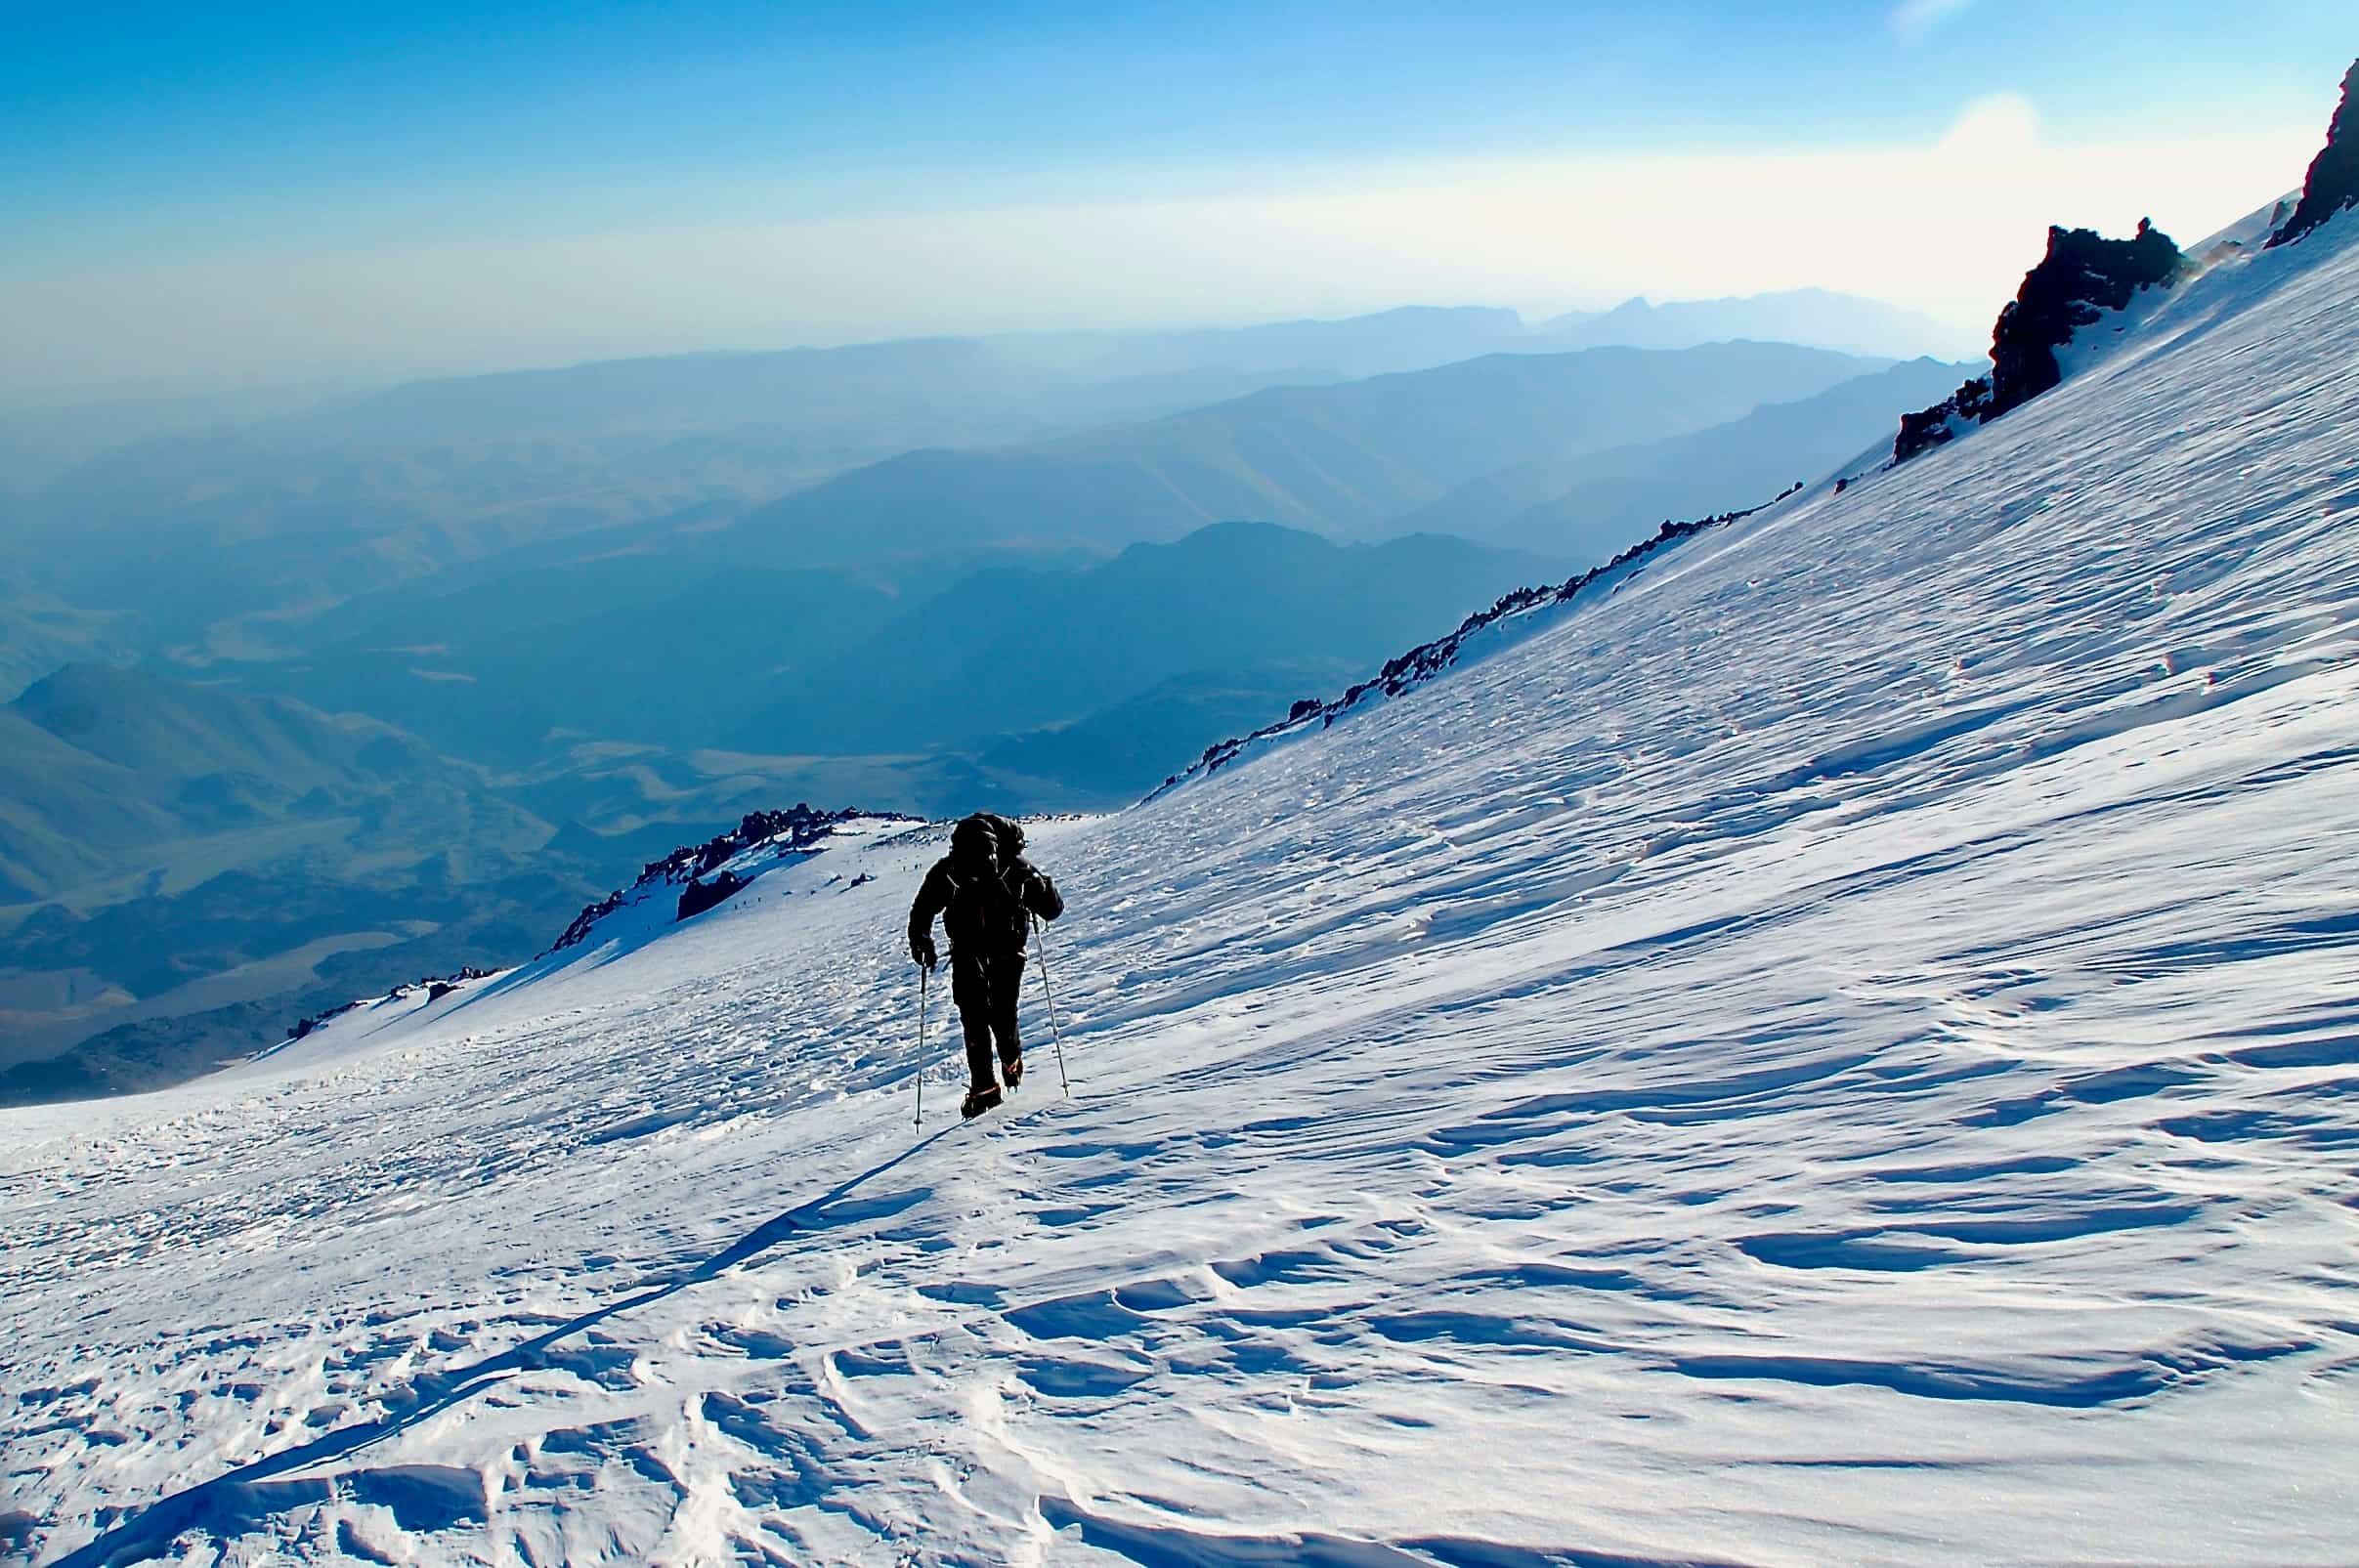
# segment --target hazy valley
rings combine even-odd
[[[1667,517],[1753,503],[1873,444],[1964,367],[1896,360],[1937,333],[1876,302],[1807,292],[1523,321],[1510,311],[1432,309],[1219,330],[1041,334],[616,361],[351,390],[1,411],[0,673],[9,687],[0,896],[0,1095],[34,1098],[160,1082],[265,1044],[304,1013],[399,981],[529,956],[583,904],[674,845],[792,799],[907,811],[1097,809],[1133,800],[1207,745],[1327,690],[1507,591],[1598,562]]]

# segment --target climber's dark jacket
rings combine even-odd
[[[1022,951],[1026,946],[1031,914],[1051,921],[1063,913],[1064,904],[1051,879],[1019,856],[1003,865],[994,857],[965,856],[955,844],[953,852],[936,863],[923,879],[911,911],[908,935],[914,952],[929,949],[931,923],[940,915],[954,953],[969,950],[981,955]]]
[[[1012,1084],[1021,1063],[1018,1006],[1031,917],[1055,920],[1065,906],[1051,878],[1020,857],[1024,837],[1018,824],[981,812],[962,821],[952,833],[951,852],[929,869],[912,906],[908,934],[913,960],[930,970],[937,960],[930,932],[934,919],[941,916],[951,942],[952,996],[960,1012],[973,1095],[995,1093],[994,1052]]]
[[[930,929],[937,914],[942,918],[954,952],[980,958],[1023,952],[1032,915],[1052,921],[1063,912],[1063,901],[1050,878],[1021,857],[1025,837],[1019,825],[996,814],[977,813],[962,820],[952,831],[949,853],[929,869],[913,903],[908,931],[913,957],[929,968],[933,961]]]

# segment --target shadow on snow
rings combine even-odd
[[[331,1501],[338,1495],[325,1477],[294,1482],[274,1481],[314,1464],[353,1455],[410,1429],[514,1375],[542,1367],[558,1341],[708,1281],[752,1259],[795,1235],[815,1233],[875,1214],[873,1206],[857,1206],[849,1212],[832,1215],[828,1210],[868,1183],[899,1166],[957,1126],[954,1123],[813,1199],[781,1212],[722,1250],[663,1283],[557,1325],[532,1339],[459,1369],[420,1375],[386,1398],[394,1409],[382,1418],[349,1424],[305,1445],[268,1456],[133,1510],[102,1535],[55,1563],[53,1568],[91,1568],[147,1558],[184,1531],[215,1521],[239,1528],[291,1507]]]

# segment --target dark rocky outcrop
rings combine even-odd
[[[2192,264],[2167,237],[2143,219],[2131,240],[2109,240],[2089,230],[2050,229],[2046,255],[2026,276],[2015,300],[2003,309],[1994,327],[1992,375],[1967,382],[1944,403],[1904,417],[1894,443],[1894,461],[1900,463],[1950,440],[1966,428],[1994,419],[2055,386],[2063,377],[2057,355],[2079,329],[2097,321],[2105,311],[2122,309],[2140,288],[2173,285]],[[2299,199],[2265,241],[2268,248],[2295,241],[2344,210],[2359,206],[2359,61],[2354,61],[2341,81],[2341,95],[2323,148],[2310,165]],[[2225,240],[2198,261],[2207,266],[2241,245]]]
[[[2099,321],[2105,312],[2122,310],[2141,288],[2171,286],[2185,271],[2186,260],[2175,243],[2147,220],[2142,219],[2132,239],[2111,240],[2091,230],[2050,227],[2043,259],[2027,273],[2015,299],[2002,309],[1994,326],[1990,376],[1970,379],[1946,401],[1903,418],[1894,445],[1894,461],[1902,462],[1951,440],[1964,428],[1996,418],[2059,384],[2064,374],[2057,354],[2080,328]]]
[[[405,1000],[422,988],[429,1003],[453,994],[465,983],[488,978],[493,971],[469,965],[448,975],[422,977],[417,981],[394,987],[383,1000]],[[358,999],[343,1003],[300,1020],[288,1036],[289,1041],[303,1039],[323,1025],[367,1003]]]
[[[918,821],[898,814],[852,810],[823,811],[800,802],[785,810],[752,812],[744,817],[739,826],[701,844],[684,846],[646,866],[630,890],[618,890],[580,911],[548,952],[555,953],[580,944],[600,921],[622,907],[631,891],[685,883],[676,919],[685,919],[720,902],[751,879],[728,873],[708,883],[703,879],[729,861],[766,844],[776,860],[813,853],[815,845],[840,824],[860,818]]]
[[[1904,462],[1929,448],[1950,442],[1965,426],[1986,417],[1992,384],[1987,376],[1969,379],[1948,399],[1919,412],[1903,415],[1893,450],[1895,462]]]
[[[821,811],[799,802],[787,810],[753,812],[744,817],[737,827],[697,846],[685,846],[645,867],[639,881],[644,882],[661,877],[669,881],[683,873],[697,878],[756,845],[775,840],[778,854],[783,857],[804,848],[837,825],[870,814],[856,810]]]
[[[2359,205],[2359,60],[2355,60],[2342,80],[2340,101],[2330,124],[2327,143],[2308,168],[2300,197],[2291,217],[2268,238],[2269,248],[2295,241],[2339,212]]]
[[[289,1038],[295,1040],[303,1039],[326,1023],[363,1005],[362,1001],[356,999],[325,1010],[318,1014],[303,1018],[296,1024]]]
[[[2103,312],[2123,309],[2140,288],[2169,285],[2177,279],[2185,263],[2177,245],[2143,218],[2131,240],[2110,240],[2091,230],[2049,228],[2046,255],[2027,275],[2015,300],[2002,309],[1994,328],[1989,406],[1979,417],[1987,423],[2060,383],[2063,374],[2055,354],[2079,328],[2096,322]]]
[[[680,894],[675,920],[684,921],[722,903],[749,884],[749,879],[731,870],[723,870],[710,881],[691,880]]]
[[[578,914],[548,951],[552,953],[574,947],[586,938],[590,930],[600,921],[620,909],[624,901],[624,891],[617,890],[610,893],[603,899],[586,907]]]

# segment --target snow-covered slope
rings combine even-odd
[[[1328,728],[1367,706],[1401,698],[1468,662],[1496,654],[1501,648],[1538,632],[1618,591],[1647,571],[1663,564],[1674,549],[1702,532],[1750,517],[1763,508],[1754,507],[1685,522],[1665,521],[1655,534],[1630,545],[1609,560],[1559,583],[1523,587],[1502,596],[1490,606],[1469,615],[1449,633],[1393,657],[1379,671],[1331,699],[1299,699],[1285,715],[1246,735],[1215,742],[1182,772],[1170,776],[1146,797],[1149,801],[1268,748]],[[1798,483],[1777,500],[1782,501],[1805,487]]]
[[[1450,1563],[2031,1561],[2348,1562],[2359,1505],[2359,223],[2345,219],[2178,290],[2100,364],[1963,444],[1694,538],[1622,586],[1441,680],[1115,818],[1041,826],[1037,846],[1073,905],[1049,950],[1074,1092],[1062,1099],[1036,995],[1033,1075],[1011,1115],[961,1127],[938,996],[925,1129],[911,1127],[917,991],[900,925],[937,829],[856,834],[684,924],[585,942],[533,970],[388,1017],[365,1009],[236,1073],[131,1101],[0,1113],[0,1539],[38,1561]]]

